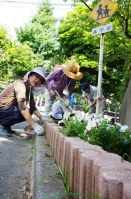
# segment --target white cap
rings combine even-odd
[[[38,74],[44,78],[45,80],[46,73],[45,69],[41,67],[37,67],[35,68],[30,72],[34,72]]]

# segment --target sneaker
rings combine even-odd
[[[65,124],[63,120],[62,120],[58,122],[58,125],[61,126],[65,126]]]
[[[75,116],[75,113],[71,113],[70,116],[71,117]]]
[[[54,120],[61,121],[63,119],[57,119],[51,115],[50,114],[50,118],[52,118]]]
[[[11,134],[7,132],[7,131],[1,124],[0,127],[0,135],[5,135],[3,136],[11,137]]]
[[[7,132],[11,134],[15,134],[15,131],[10,128],[12,127],[4,127]]]

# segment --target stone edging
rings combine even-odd
[[[131,163],[127,162],[128,161],[121,162],[121,157],[116,154],[105,152],[101,147],[89,144],[90,143],[86,142],[79,138],[69,137],[64,136],[61,132],[61,127],[53,123],[49,123],[45,122],[46,137],[51,147],[54,152],[54,157],[57,165],[62,165],[62,169],[64,176],[68,172],[70,172],[70,183],[71,191],[79,195],[78,199],[88,199],[97,197],[103,199],[131,199]]]

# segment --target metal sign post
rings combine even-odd
[[[104,34],[105,33],[101,34],[100,39],[100,51],[99,60],[99,64],[98,79],[98,86],[97,97],[96,112],[96,116],[98,116],[100,112],[100,104],[101,90],[102,78],[102,74],[103,60],[104,45]]]
[[[112,24],[109,24],[102,26],[92,29],[92,35],[94,36],[98,34],[101,34],[100,39],[100,48],[99,63],[98,79],[98,86],[97,97],[96,112],[96,116],[98,116],[100,112],[100,101],[101,93],[102,77],[102,72],[103,62],[104,46],[104,34],[105,32],[109,32],[112,31],[113,27],[112,28]]]
[[[98,116],[100,112],[100,101],[101,93],[102,75],[103,60],[104,44],[104,33],[112,31],[112,24],[109,24],[105,25],[105,24],[108,20],[115,12],[118,9],[119,5],[120,4],[115,3],[110,0],[101,0],[90,14],[89,16],[99,23],[100,25],[101,23],[101,27],[99,27],[92,29],[92,35],[94,36],[98,34],[101,34],[100,41],[100,48],[99,63],[98,80],[97,100],[96,109],[96,115]]]

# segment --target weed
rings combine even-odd
[[[122,158],[121,157],[121,162],[125,161],[124,160],[125,156],[127,156],[129,162],[131,162],[131,159],[125,152]]]
[[[67,169],[65,176],[62,171],[62,164],[61,164],[57,167],[58,169],[58,171],[60,175],[65,186],[67,192],[70,193],[70,177],[73,169],[72,168],[69,172]]]
[[[75,119],[74,121],[72,117],[70,117],[68,121],[65,121],[65,127],[63,127],[62,132],[64,135],[72,137],[71,136],[77,137],[75,136],[78,136],[82,138],[84,136],[84,132],[86,128],[87,123],[88,122],[84,121],[82,123],[78,121],[80,120]]]

